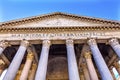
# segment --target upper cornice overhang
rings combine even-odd
[[[92,31],[115,31],[119,30],[120,32],[120,27],[118,26],[76,26],[74,27],[70,26],[72,27],[68,27],[64,26],[66,27],[36,27],[30,28],[32,27],[28,28],[29,27],[25,28],[2,28],[1,26],[0,31],[0,33],[4,33],[5,31],[5,33],[14,32],[12,33],[17,32],[18,34],[18,32],[22,33],[20,32],[55,32],[59,31],[57,32],[64,31],[89,31],[87,30]]]
[[[8,22],[4,22],[0,23],[0,27],[13,26],[22,24],[27,23],[28,23],[36,21],[43,20],[43,19],[52,17],[57,16],[70,17],[70,18],[79,19],[84,21],[88,21],[96,23],[101,23],[105,24],[103,23],[108,24],[114,27],[115,26],[120,27],[120,22],[118,21],[106,20],[98,18],[88,17],[84,16],[81,16],[70,14],[58,12],[56,12],[54,13],[43,15],[30,17],[21,19],[9,21]]]

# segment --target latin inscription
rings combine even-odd
[[[73,39],[81,39],[94,38],[101,39],[105,39],[114,38],[112,37],[120,38],[120,32],[102,32],[98,31],[100,32],[94,32],[90,31],[88,32],[63,32],[49,33],[23,33],[17,34],[19,33],[15,34],[13,33],[12,35],[11,33],[5,34],[0,34],[0,40],[21,40],[25,39],[30,40],[42,40],[47,39],[54,40],[58,40]]]
[[[99,32],[82,32],[84,33],[80,32],[82,33],[78,32],[80,33],[76,32],[78,33],[75,32],[73,33],[34,33],[20,34],[11,34],[10,37],[16,39],[16,38],[25,39],[64,39],[71,38],[75,39],[80,38],[89,38],[96,37],[105,36],[105,33]]]

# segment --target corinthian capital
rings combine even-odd
[[[72,39],[68,39],[67,41],[66,39],[66,45],[73,45],[73,40]]]
[[[94,39],[89,39],[87,43],[89,44],[87,45],[97,45],[96,40]]]
[[[84,55],[85,59],[91,59],[91,53],[89,52],[85,52]]]
[[[9,43],[4,41],[0,41],[0,47],[2,47],[4,49],[9,46],[11,45]]]
[[[51,44],[52,43],[48,40],[43,40],[43,46],[50,46]]]
[[[21,42],[21,46],[28,47],[29,43],[27,40],[22,40]]]
[[[115,38],[113,38],[109,40],[109,44],[112,46],[115,46],[119,44],[119,41]]]

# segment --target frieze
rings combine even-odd
[[[106,35],[103,33],[90,32],[82,33],[78,32],[80,33],[73,32],[75,33],[37,33],[23,34],[11,34],[11,36],[9,37],[14,38],[19,38],[28,39],[26,38],[33,39],[31,38],[35,39],[33,38],[42,39],[60,39],[58,38],[63,39],[74,38],[72,39],[76,38],[89,37],[90,38],[91,37],[104,36]]]
[[[101,39],[106,38],[104,39],[109,38],[116,37],[120,37],[120,32],[94,32],[90,31],[92,32],[66,32],[52,33],[53,32],[49,33],[23,33],[17,34],[19,33],[15,34],[14,33],[12,34],[8,33],[10,34],[0,34],[0,40],[24,40],[22,39],[31,40],[36,40],[37,39],[41,40],[48,39],[52,40],[56,40],[60,39],[58,40],[71,39],[84,39],[91,38],[95,38],[99,39],[100,38]]]

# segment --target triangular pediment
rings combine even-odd
[[[6,29],[8,27],[15,27],[19,28],[30,27],[67,27],[71,26],[69,27],[73,26],[71,27],[78,26],[103,26],[108,25],[106,26],[113,25],[120,25],[120,23],[118,22],[106,20],[93,18],[82,16],[78,16],[70,14],[60,13],[53,13],[51,14],[38,16],[26,18],[18,20],[11,21],[2,23],[0,26],[4,27],[5,25]]]

